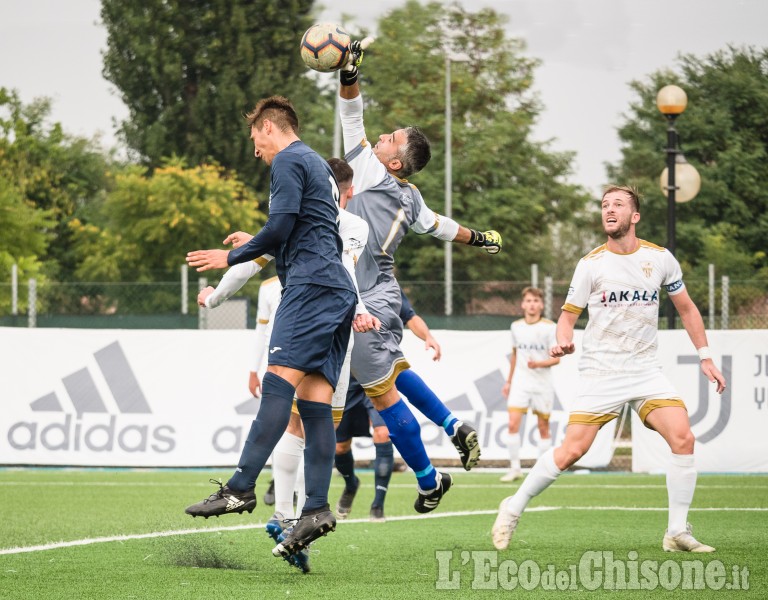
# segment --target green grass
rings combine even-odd
[[[471,589],[483,580],[475,575],[479,555],[471,551],[491,551],[490,530],[499,501],[517,487],[499,483],[499,473],[455,473],[455,485],[432,518],[396,520],[398,516],[413,517],[414,482],[412,474],[394,474],[387,502],[388,523],[340,522],[336,532],[313,544],[312,573],[306,576],[271,554],[272,543],[260,525],[271,516],[270,508],[260,504],[252,515],[234,515],[212,520],[190,519],[182,509],[212,492],[209,476],[226,478],[228,471],[168,471],[12,469],[0,470],[0,548],[17,548],[87,539],[160,533],[164,535],[0,555],[0,599],[124,599],[271,598],[421,599],[457,597],[501,598],[525,593],[527,598],[607,596],[617,599],[650,596],[710,598],[727,594],[726,590],[574,591]],[[690,517],[697,537],[719,549],[715,555],[664,554],[660,548],[667,510],[619,510],[632,507],[665,509],[668,500],[662,476],[618,474],[566,475],[531,503],[531,507],[558,507],[554,510],[529,511],[524,515],[510,549],[492,556],[499,562],[533,560],[543,569],[567,570],[589,551],[611,551],[617,560],[636,552],[640,561],[722,561],[730,578],[733,564],[750,569],[749,590],[736,592],[740,597],[768,598],[768,560],[765,553],[765,511],[692,510]],[[768,476],[701,475],[693,508],[768,508]],[[436,551],[453,551],[453,557],[442,581],[455,571],[460,578],[458,590],[437,589],[438,567]],[[373,491],[371,472],[361,472],[362,486],[350,518],[366,518]],[[334,478],[330,502],[335,503],[341,491],[341,478]],[[448,511],[468,514],[445,515]]]

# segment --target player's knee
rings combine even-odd
[[[589,449],[590,444],[581,440],[572,441],[564,442],[559,450],[560,458],[565,461],[567,467],[572,465],[582,457],[584,456]]]
[[[351,450],[351,440],[347,440],[336,443],[336,447],[335,454],[345,454]]]
[[[690,428],[685,428],[674,432],[670,437],[669,444],[671,449],[674,454],[693,454],[695,442],[695,437]]]
[[[373,427],[373,439],[374,443],[385,443],[390,441],[389,433],[387,427]]]

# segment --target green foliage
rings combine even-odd
[[[708,308],[706,286],[708,265],[714,263],[717,275],[728,275],[731,279],[731,308],[746,307],[765,292],[765,281],[768,277],[768,258],[765,241],[768,237],[768,141],[768,48],[729,48],[702,58],[686,55],[679,58],[679,73],[664,70],[653,73],[644,81],[634,81],[631,85],[638,97],[618,133],[624,144],[621,162],[608,168],[612,180],[637,184],[645,195],[638,232],[641,237],[660,243],[667,239],[667,200],[659,189],[659,177],[665,165],[666,121],[655,106],[656,93],[663,85],[676,84],[683,88],[688,95],[688,106],[676,123],[685,157],[698,170],[702,180],[701,192],[693,200],[676,206],[676,253],[688,278],[699,281],[692,286],[692,295],[702,308]]]
[[[624,143],[621,162],[608,170],[613,179],[638,184],[645,195],[639,231],[642,237],[661,242],[666,239],[666,219],[667,201],[659,189],[659,176],[665,165],[666,122],[655,106],[656,92],[665,85],[677,84],[688,94],[688,107],[676,122],[686,159],[698,169],[702,182],[701,191],[693,201],[677,205],[677,253],[679,258],[694,266],[712,261],[720,272],[725,268],[752,271],[768,266],[764,242],[768,235],[768,189],[764,186],[768,175],[768,49],[730,48],[702,58],[689,55],[680,57],[680,74],[667,71],[654,72],[646,81],[635,81],[631,84],[638,97],[618,134]],[[739,266],[733,263],[734,253],[712,253],[705,242],[704,235],[731,237],[739,251]]]
[[[253,169],[253,151],[243,117],[260,98],[276,93],[293,99],[303,119],[318,110],[317,101],[325,98],[325,123],[332,123],[332,106],[327,97],[320,97],[312,80],[304,76],[306,69],[300,59],[298,48],[301,37],[311,22],[312,0],[210,0],[189,2],[177,0],[149,0],[139,3],[116,0],[102,0],[101,15],[108,34],[107,49],[104,55],[104,76],[116,86],[129,111],[129,117],[121,124],[121,132],[128,146],[150,167],[160,166],[164,157],[184,156],[190,165],[213,161],[237,172],[239,177],[263,192],[267,186],[266,171]]]
[[[107,159],[92,141],[65,135],[59,123],[49,124],[50,106],[49,100],[39,99],[29,104],[23,104],[16,91],[0,88],[0,279],[8,282],[12,264],[18,265],[20,283],[35,277],[41,285],[48,278],[64,277],[72,271],[71,243],[67,222],[98,193],[104,183]],[[10,299],[3,298],[0,302],[0,309],[6,309]]]
[[[93,206],[88,222],[76,219],[71,222],[78,265],[75,276],[84,281],[130,281],[143,282],[176,280],[187,251],[200,248],[218,247],[229,232],[236,230],[254,230],[266,220],[252,191],[220,166],[208,165],[187,168],[180,159],[174,159],[147,176],[141,167],[131,166],[116,174],[112,188],[98,205]],[[158,308],[178,305],[178,296],[170,290],[164,300],[152,300]]]
[[[452,216],[463,225],[479,230],[496,229],[504,236],[505,249],[494,258],[475,248],[454,246],[454,279],[468,281],[506,280],[527,277],[531,263],[537,262],[545,273],[558,262],[547,244],[553,222],[573,222],[588,201],[584,191],[565,182],[571,170],[572,154],[550,152],[546,145],[529,139],[541,106],[532,91],[533,75],[538,62],[525,56],[523,42],[505,37],[503,17],[490,8],[471,13],[458,5],[422,4],[412,0],[380,19],[378,39],[366,56],[361,71],[361,86],[366,104],[366,125],[369,138],[374,141],[378,135],[408,125],[419,125],[432,143],[432,160],[425,170],[413,178],[430,208],[444,214],[445,158],[445,55],[456,57],[451,64],[452,128]],[[442,278],[444,245],[427,236],[408,236],[398,252],[398,273],[401,280],[434,280]],[[470,302],[469,288],[460,297],[458,305]]]

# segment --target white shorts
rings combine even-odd
[[[571,409],[568,423],[593,424],[601,426],[619,416],[624,405],[629,403],[632,409],[636,411],[644,424],[648,414],[656,408],[671,406],[686,408],[682,400],[669,381],[660,369],[641,373],[606,375],[580,375],[577,397]]]
[[[508,411],[526,413],[530,407],[534,414],[546,420],[548,420],[552,411],[554,400],[554,388],[544,388],[536,390],[517,388],[513,386],[510,391],[507,402]]]

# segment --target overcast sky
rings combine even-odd
[[[486,5],[508,16],[508,34],[526,40],[528,54],[544,61],[535,74],[535,86],[545,107],[535,133],[538,140],[554,139],[553,149],[576,151],[575,173],[572,180],[596,192],[605,181],[604,163],[618,161],[619,153],[616,131],[633,98],[627,85],[631,80],[640,79],[661,68],[674,67],[679,53],[691,53],[702,56],[731,45],[768,46],[768,0],[461,0],[471,11]],[[106,32],[99,24],[100,0],[0,0],[0,87],[16,88],[25,102],[44,95],[53,100],[53,116],[69,133],[87,136],[100,135],[105,147],[115,144],[113,121],[125,118],[128,112],[102,74],[101,52],[106,46]],[[340,0],[325,0],[318,20],[340,21],[342,14],[353,16],[343,24],[354,33],[355,24],[374,29],[377,17],[402,4],[404,0],[381,0],[352,3]],[[659,140],[659,172],[663,167],[662,149],[665,140]],[[677,124],[684,130],[684,115]]]

